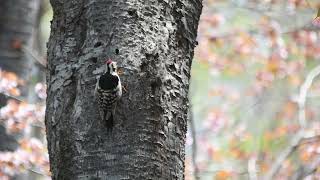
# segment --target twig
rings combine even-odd
[[[199,171],[196,160],[197,158],[197,145],[196,134],[196,130],[193,118],[192,108],[190,106],[189,109],[190,107],[189,119],[191,134],[192,140],[193,138],[192,145],[192,160],[194,171],[194,178],[195,180],[199,180],[200,179],[199,172]]]
[[[303,140],[306,128],[306,122],[305,107],[308,90],[309,90],[312,84],[314,79],[320,74],[320,65],[318,65],[308,73],[306,79],[302,85],[300,89],[300,91],[298,99],[299,115],[299,119],[300,129],[296,136],[293,137],[289,146],[281,153],[280,154],[273,165],[272,165],[270,170],[267,174],[265,178],[267,180],[274,179],[274,177],[278,172],[282,166],[283,162],[296,150],[302,140]]]
[[[308,91],[310,88],[316,76],[318,76],[320,73],[320,65],[319,65],[316,67],[308,74],[306,79],[302,86],[301,85],[300,92],[298,101],[299,111],[299,121],[301,128],[305,128],[306,124],[305,107],[307,96]]]
[[[31,167],[27,167],[27,170],[36,174],[43,176],[49,177],[50,176],[37,170]]]
[[[30,125],[34,127],[41,128],[41,129],[45,129],[45,126],[41,123],[42,124],[38,123],[31,123]]]
[[[1,94],[7,97],[8,98],[14,99],[20,102],[26,102],[26,101],[18,97],[13,96],[9,94],[2,92],[0,92],[0,94]]]
[[[316,158],[310,165],[306,166],[301,166],[295,174],[293,178],[291,179],[298,180],[303,179],[307,176],[315,172],[316,172],[316,171],[320,164],[320,157]]]
[[[13,96],[7,93],[1,92],[0,93],[0,97],[2,95],[7,97],[8,98],[16,100],[20,102],[32,105],[41,105],[41,102],[35,103],[31,103],[24,98],[20,97]]]
[[[309,1],[307,0],[305,0],[307,4],[309,7],[310,8],[312,9],[312,7]]]
[[[232,172],[233,174],[242,175],[246,175],[250,173],[247,171],[231,171],[228,169],[219,169],[217,170],[208,170],[199,172],[199,174],[207,174],[214,175],[222,171],[225,172]],[[188,171],[186,172],[190,172],[190,174],[194,173],[192,171]],[[259,171],[254,172],[257,173],[259,173]]]
[[[270,171],[269,171],[264,179],[267,180],[271,180],[278,172],[282,166],[283,162],[296,150],[300,142],[303,137],[304,132],[303,131],[299,131],[299,132],[296,136],[295,135],[291,141],[290,145],[282,152],[280,154],[273,165],[271,167]]]
[[[22,46],[22,51],[27,54],[31,55],[33,59],[34,59],[36,63],[40,65],[41,68],[42,66],[42,69],[46,69],[46,62],[31,49],[30,49],[26,46]]]
[[[305,25],[299,26],[282,31],[279,32],[280,35],[288,35],[295,33],[299,31],[319,31],[320,29],[320,28],[312,24],[311,20],[309,23],[308,21]],[[215,39],[229,39],[238,35],[238,33],[232,32],[224,32],[226,33],[217,34],[212,36],[212,35],[207,38]],[[259,35],[259,29],[253,28],[255,29],[249,28],[245,29],[240,30],[247,33],[252,36],[255,35]]]
[[[312,9],[312,7],[309,1],[307,0],[306,0],[307,4],[309,7],[310,8]]]
[[[253,157],[249,159],[248,162],[248,167],[249,179],[252,180],[256,180],[258,179],[256,165],[257,158],[255,157]]]
[[[311,143],[314,143],[320,141],[320,133],[319,135],[315,135],[310,137],[304,137],[301,141],[299,145],[299,146]]]

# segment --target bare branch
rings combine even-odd
[[[37,170],[31,167],[27,167],[27,170],[31,172],[42,176],[49,177],[48,175]]]
[[[268,180],[273,179],[273,178],[278,172],[282,166],[283,162],[296,150],[300,142],[303,137],[304,132],[303,131],[299,131],[299,132],[296,136],[295,135],[291,141],[290,145],[282,152],[280,154],[273,165],[272,165],[270,170],[267,174],[265,178],[265,180]]]
[[[299,145],[299,146],[311,143],[314,143],[320,141],[320,134],[318,135],[316,135],[308,137],[304,137],[301,141]]]
[[[314,171],[315,173],[320,164],[320,157],[317,157],[310,165],[306,166],[301,166],[296,172],[293,178],[291,179],[298,180],[303,179],[307,176],[314,173]]]
[[[316,76],[318,76],[320,73],[320,65],[311,70],[311,71],[307,76],[306,80],[305,81],[302,85],[300,89],[299,97],[298,101],[299,111],[299,121],[301,128],[305,128],[306,124],[305,107],[305,105],[307,97],[308,90],[309,90]]]
[[[35,60],[36,63],[39,64],[42,69],[46,69],[46,61],[45,63],[44,58],[41,57],[35,52],[31,49],[26,46],[22,46],[22,50],[23,52],[32,56],[33,60]]]
[[[27,100],[25,98],[13,96],[9,94],[4,92],[0,92],[0,96],[2,96],[2,95],[6,97],[6,99],[13,99],[17,101],[33,105],[44,105],[43,102],[31,103]]]
[[[42,123],[32,123],[31,126],[43,129],[45,129],[45,125]]]
[[[309,90],[314,80],[320,73],[320,65],[318,65],[308,73],[306,79],[302,85],[300,89],[299,95],[298,97],[299,117],[300,131],[294,136],[289,145],[278,157],[275,162],[271,167],[270,171],[267,174],[265,178],[266,180],[273,179],[274,179],[274,177],[278,172],[281,168],[284,161],[296,150],[300,143],[304,138],[304,136],[306,128],[306,122],[305,107],[308,90]]]
[[[256,164],[257,160],[256,156],[252,157],[248,160],[248,167],[249,179],[252,180],[258,180],[257,171]]]
[[[192,160],[194,171],[194,176],[195,180],[199,180],[200,178],[199,174],[199,170],[196,162],[197,156],[197,143],[196,134],[196,130],[193,118],[192,107],[189,107],[190,109],[189,119],[191,134],[193,140],[192,145]]]
[[[1,92],[0,93],[1,94],[7,97],[7,98],[14,99],[20,102],[27,102],[25,100],[19,97],[13,96],[7,93]]]

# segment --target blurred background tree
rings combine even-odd
[[[320,45],[319,18],[316,18],[320,4],[318,0],[204,0],[204,7],[199,27],[198,44],[193,64],[190,94],[191,112],[190,130],[187,136],[186,153],[186,179],[320,179],[320,135],[319,106],[320,90],[319,71]],[[31,140],[23,135],[17,137],[19,148],[11,153],[4,150],[0,154],[0,178],[8,178],[26,171],[38,174],[40,179],[48,178],[48,164],[43,137]],[[13,100],[1,109],[1,122],[10,135],[17,126],[20,131],[36,125],[42,127],[42,113],[44,107],[39,103]],[[35,52],[30,58],[43,60],[45,55],[45,43],[48,39],[49,29],[52,13],[48,1],[43,1],[38,29],[40,39],[39,48],[29,48],[29,52]],[[20,83],[14,75],[1,72],[0,88],[1,92],[19,98],[18,94],[12,94]],[[42,84],[34,83],[33,88],[37,85],[36,91],[41,98],[45,97]],[[7,82],[17,82],[8,85]],[[11,10],[17,13],[20,10]]]
[[[2,107],[0,113],[1,118],[0,139],[1,144],[0,161],[0,179],[9,179],[9,177],[16,179],[35,179],[38,173],[33,173],[43,168],[42,163],[46,164],[47,161],[45,148],[42,144],[39,139],[43,138],[43,128],[36,126],[37,122],[42,123],[38,119],[43,119],[43,115],[44,106],[38,105],[41,100],[35,91],[35,87],[39,88],[42,85],[38,83],[44,75],[40,71],[40,67],[42,68],[41,61],[35,57],[40,48],[39,27],[41,14],[40,12],[41,0],[35,0],[26,1],[22,0],[14,0],[10,1],[2,0],[0,7],[0,88],[0,107]]]

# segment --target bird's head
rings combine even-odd
[[[105,61],[106,66],[105,73],[109,73],[112,74],[117,72],[117,66],[116,62],[115,62],[110,59],[109,59]]]

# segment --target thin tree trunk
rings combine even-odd
[[[22,49],[23,46],[29,47],[31,45],[32,37],[36,22],[38,12],[40,0],[0,0],[0,68],[3,70],[13,72],[17,74],[21,79],[28,80],[28,73],[30,70],[30,63],[24,53]],[[17,143],[12,136],[6,135],[4,127],[0,126],[0,150],[13,150],[17,147]],[[0,108],[6,104],[8,97],[0,93]],[[26,97],[28,88],[23,88],[22,95]]]
[[[107,0],[51,0],[54,12],[51,35],[48,45],[48,66],[49,70],[47,74],[48,92],[46,118],[48,145],[52,175],[54,180],[61,179],[172,179],[184,179],[185,136],[187,131],[188,93],[191,64],[194,50],[197,28],[202,6],[200,0],[148,1],[136,0],[125,1]],[[127,91],[123,96],[117,107],[115,121],[115,129],[109,134],[99,118],[97,103],[94,99],[94,88],[97,76],[102,73],[104,62],[108,57],[118,62],[118,66],[123,67],[124,74],[120,76]]]
[[[0,65],[1,69],[14,72],[24,79],[26,78],[28,73],[30,69],[30,63],[27,59],[23,50],[22,46],[30,46],[32,42],[32,38],[34,30],[36,23],[37,16],[39,11],[40,0],[0,0],[0,61]]]

